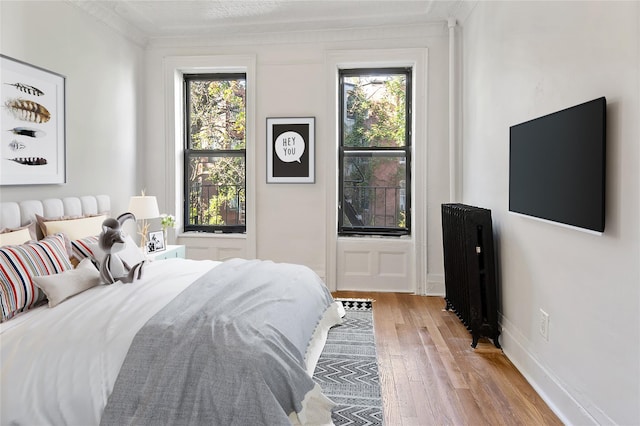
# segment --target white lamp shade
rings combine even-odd
[[[140,220],[156,218],[160,216],[157,200],[155,196],[132,196],[130,200],[129,207],[129,212],[133,213],[136,219],[142,219]]]

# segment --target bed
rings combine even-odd
[[[15,425],[48,424],[90,425],[155,424],[253,424],[331,424],[332,403],[311,378],[330,327],[341,321],[342,306],[333,300],[321,279],[306,266],[258,260],[235,259],[223,262],[176,259],[146,262],[142,279],[132,284],[101,285],[95,282],[95,268],[89,260],[96,243],[95,226],[110,210],[110,200],[104,195],[0,204],[0,229],[11,230],[1,235],[0,260],[0,285],[3,314],[0,331],[1,387],[0,424]],[[21,272],[11,272],[20,256],[40,259]],[[16,275],[29,275],[18,285]]]

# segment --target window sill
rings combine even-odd
[[[189,231],[187,232],[183,232],[176,235],[176,238],[203,238],[208,239],[206,238],[221,239],[247,239],[247,235],[238,233],[213,233],[205,232]]]
[[[389,241],[412,241],[412,235],[393,236],[379,235],[369,235],[355,234],[353,235],[342,235],[338,236],[338,240],[347,241],[352,241],[371,240],[378,241],[382,240]]]

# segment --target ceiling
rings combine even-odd
[[[471,2],[467,0],[116,0],[67,0],[102,21],[140,42],[158,39],[209,36],[231,36],[239,34],[267,34],[303,31],[312,31],[362,28],[442,22],[455,16]]]

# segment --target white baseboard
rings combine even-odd
[[[504,353],[563,423],[569,425],[587,425],[614,424],[616,423],[598,409],[598,419],[588,412],[586,408],[570,394],[566,386],[557,376],[538,360],[530,350],[528,340],[505,317],[501,316],[500,321],[501,329],[500,342]]]
[[[424,291],[424,295],[431,296],[437,296],[444,297],[446,293],[445,289],[444,274],[427,274],[427,282]]]

